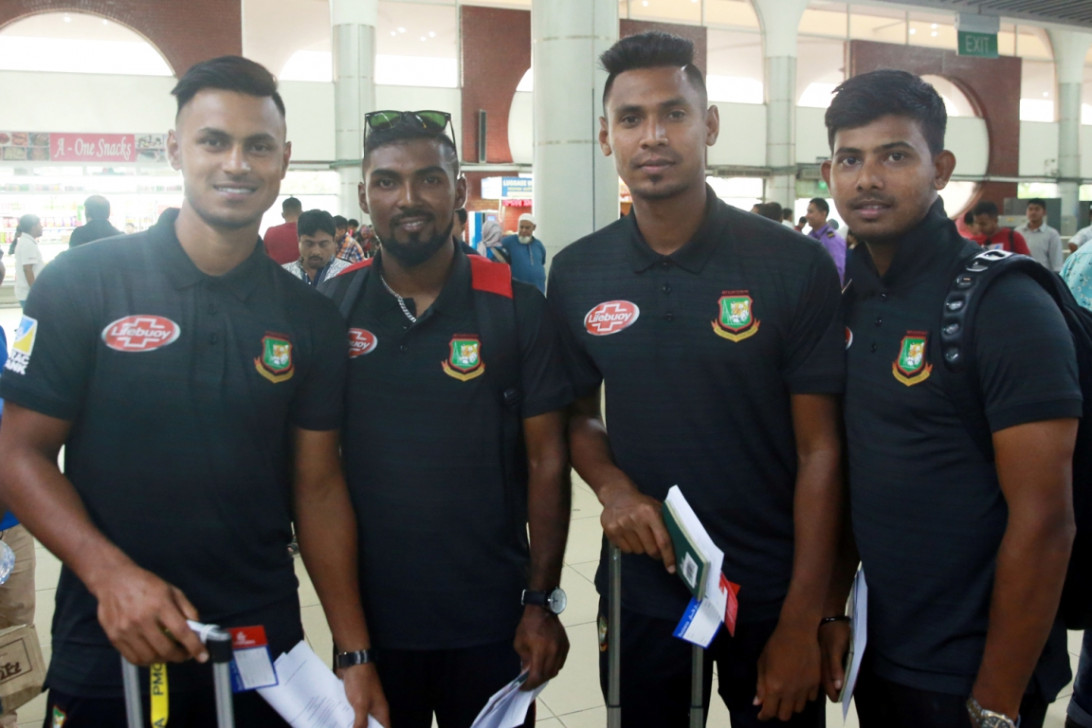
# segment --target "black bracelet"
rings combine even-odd
[[[852,621],[850,617],[846,615],[838,615],[836,616],[831,616],[822,618],[820,622],[820,627],[827,624],[836,622],[840,622],[844,621],[847,622]]]

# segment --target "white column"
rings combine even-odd
[[[374,78],[378,0],[330,0],[332,31],[333,78],[335,94],[335,167],[340,175],[339,212],[347,217],[360,217],[365,215],[359,209],[357,189],[361,179],[360,168],[365,113],[375,109],[375,82]]]
[[[617,219],[619,212],[619,185],[613,159],[602,156],[597,139],[602,108],[601,97],[606,74],[599,66],[598,57],[618,39],[617,0],[534,0],[532,7],[532,61],[534,81],[534,144],[533,161],[534,185],[533,198],[537,227],[536,234],[543,242],[550,257],[566,245]]]
[[[766,197],[768,201],[775,201],[783,205],[792,205],[795,201],[796,166],[795,131],[797,40],[798,28],[802,15],[808,4],[808,0],[751,0],[762,29],[765,68],[765,95],[767,110],[767,165],[771,171]]]
[[[1081,100],[1085,58],[1092,39],[1089,34],[1057,29],[1048,29],[1054,52],[1057,86],[1059,130],[1058,164],[1059,174],[1059,191],[1062,203],[1062,220],[1049,222],[1066,236],[1072,234],[1083,225],[1078,224],[1079,201]]]

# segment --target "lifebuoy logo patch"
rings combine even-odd
[[[587,332],[594,336],[603,336],[613,334],[623,330],[634,324],[640,316],[639,306],[631,302],[622,300],[615,300],[601,303],[589,310],[584,319],[584,325]]]
[[[892,365],[892,373],[896,380],[907,386],[913,386],[922,382],[929,378],[932,370],[932,365],[926,363],[927,332],[918,331],[908,331],[901,341],[899,355]]]
[[[294,364],[292,352],[292,344],[286,336],[279,334],[267,333],[262,339],[262,353],[254,361],[257,372],[264,378],[273,383],[278,383],[289,380],[294,374]]]
[[[718,336],[729,341],[738,342],[751,337],[757,333],[761,323],[754,315],[754,302],[748,291],[727,291],[718,299],[719,317],[712,322],[713,331]]]
[[[376,335],[366,329],[360,328],[350,328],[348,333],[349,349],[349,356],[351,359],[368,354],[376,349],[378,342]]]
[[[109,348],[124,352],[145,352],[166,346],[178,339],[181,331],[179,325],[169,318],[153,315],[131,315],[117,320],[107,325],[101,333],[101,338]]]
[[[447,360],[442,361],[442,366],[444,373],[453,378],[462,381],[468,381],[477,377],[484,373],[485,365],[481,356],[481,346],[479,337],[475,335],[456,334],[449,342],[449,355]]]

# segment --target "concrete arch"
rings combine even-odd
[[[142,0],[17,0],[0,5],[0,28],[29,16],[51,12],[69,12],[95,15],[113,21],[137,33],[159,52],[177,77],[198,61],[221,55],[241,53],[241,9],[239,0],[163,0],[153,3]]]

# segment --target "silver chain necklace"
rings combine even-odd
[[[380,279],[387,292],[395,298],[402,312],[411,323],[417,323],[417,317],[412,314],[408,308],[403,297],[393,290],[382,275],[380,275]]]

